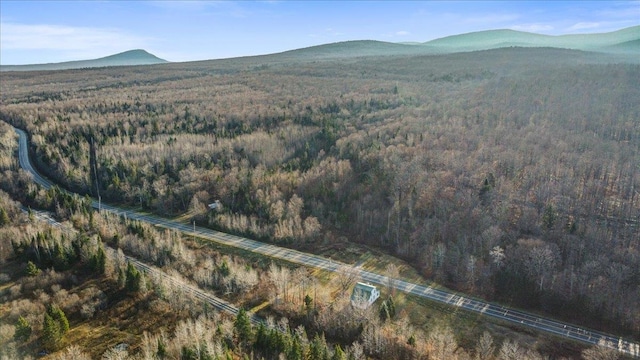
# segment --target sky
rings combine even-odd
[[[0,0],[0,65],[34,64],[98,58],[133,49],[143,49],[168,61],[190,61],[266,54],[329,43],[352,40],[376,40],[392,42],[423,42],[451,35],[494,29],[510,29],[550,35],[609,32],[640,24],[640,1],[413,1],[124,1],[60,1]]]

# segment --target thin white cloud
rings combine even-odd
[[[341,36],[345,34],[332,28],[326,28],[325,31],[325,35],[334,36]]]
[[[510,29],[520,31],[536,33],[540,33],[549,32],[554,30],[554,26],[547,24],[534,23],[532,24],[524,24],[514,25],[510,27]]]
[[[405,36],[410,35],[410,32],[402,30],[401,31],[397,31],[395,34],[395,35],[400,36]]]
[[[579,30],[592,29],[600,28],[602,24],[599,22],[579,22],[569,27],[569,31]]]
[[[640,25],[640,1],[611,1],[600,9],[595,11],[586,18],[578,18],[571,21],[566,21],[564,26],[558,28],[563,28],[565,33],[573,33],[606,32],[618,30],[627,27]]]
[[[100,50],[108,52],[112,49],[129,49],[143,47],[149,43],[151,39],[131,35],[117,29],[112,29],[39,24],[35,25],[8,23],[1,23],[0,28],[0,33],[2,40],[0,47],[4,50],[54,50],[71,51]]]

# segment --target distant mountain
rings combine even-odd
[[[598,52],[623,55],[640,55],[640,26],[636,26],[609,33],[581,34],[554,36],[537,34],[506,29],[483,31],[451,36],[422,43],[394,43],[370,40],[350,41],[333,43],[292,50],[276,54],[261,56],[266,60],[283,61],[294,60],[311,61],[327,59],[343,59],[360,57],[410,55],[421,55],[444,54],[514,47],[529,47],[552,48]]]
[[[372,56],[410,55],[432,53],[430,47],[419,44],[419,45],[395,43],[370,40],[357,40],[355,41],[347,41],[320,45],[283,52],[276,55],[280,58],[312,60],[339,58],[348,58]]]
[[[27,71],[50,70],[58,70],[103,67],[114,66],[147,65],[166,63],[168,62],[144,50],[138,49],[124,52],[109,56],[96,59],[55,63],[24,65],[6,65],[0,66],[0,71]]]
[[[635,26],[617,31],[606,33],[562,35],[554,36],[509,30],[491,30],[450,36],[422,43],[423,46],[427,46],[432,49],[438,49],[445,52],[452,52],[482,50],[513,46],[524,47],[549,47],[602,52],[625,52],[635,52],[640,54],[640,47],[637,43],[640,39],[640,26]]]
[[[637,40],[632,40],[605,47],[604,49],[616,53],[623,53],[638,54],[640,50],[640,39],[635,39]]]
[[[608,33],[579,34],[552,36],[505,29],[483,31],[450,36],[422,43],[397,43],[369,40],[361,40],[340,42],[320,45],[272,54],[231,59],[221,59],[235,62],[252,61],[259,58],[266,62],[309,61],[369,57],[446,54],[513,47],[527,47],[554,48],[598,52],[612,54],[621,59],[636,62],[640,59],[640,25]],[[167,61],[159,58],[143,50],[132,50],[114,55],[92,60],[32,65],[8,65],[0,66],[0,71],[56,70],[130,65],[145,65],[167,63]]]

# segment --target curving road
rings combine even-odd
[[[632,342],[623,338],[532,314],[511,308],[474,299],[458,293],[412,283],[397,279],[392,280],[393,287],[403,292],[486,316],[523,327],[592,345],[598,344],[618,351],[624,354],[640,358],[640,344]],[[334,272],[341,271],[346,264],[330,260],[323,257],[263,243],[245,238],[157,217],[143,214],[100,203],[94,200],[91,205],[97,209],[111,212],[128,218],[146,222],[161,227],[175,230],[214,241],[226,245],[254,252],[298,264]],[[26,132],[16,129],[20,137],[19,156],[20,165],[33,175],[34,180],[47,189],[54,184],[39,174],[32,166],[28,157]],[[383,285],[389,285],[388,277],[375,273],[363,270],[358,273],[364,281],[374,284]]]

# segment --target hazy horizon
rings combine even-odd
[[[193,1],[189,2],[157,1],[125,2],[63,2],[57,1],[35,2],[1,1],[0,65],[40,64],[99,58],[134,49],[143,49],[167,61],[192,61],[268,54],[324,44],[353,40],[374,40],[392,42],[424,42],[448,36],[486,30],[507,29],[550,35],[611,32],[640,24],[640,5],[639,1],[537,2],[355,2],[308,2],[286,1],[236,2]]]

